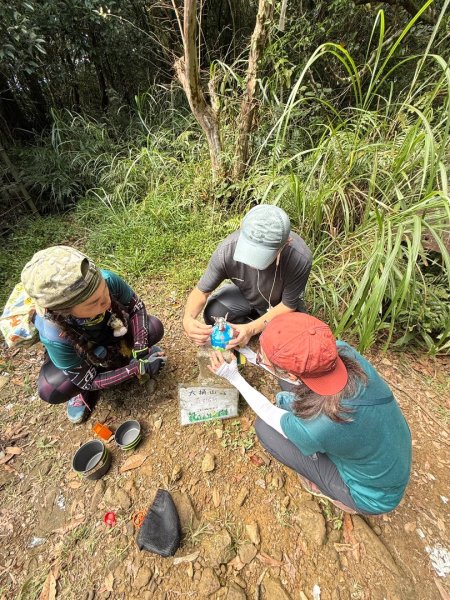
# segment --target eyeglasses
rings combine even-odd
[[[293,381],[289,378],[289,374],[288,372],[277,367],[273,369],[268,365],[264,361],[264,357],[259,349],[256,354],[255,361],[257,365],[264,369],[279,380],[282,380],[293,385],[300,385],[300,381]]]

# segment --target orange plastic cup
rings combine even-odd
[[[95,434],[96,434],[101,438],[106,441],[108,441],[113,434],[113,433],[109,428],[102,424],[97,422],[93,427],[92,429]]]

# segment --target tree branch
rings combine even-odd
[[[411,16],[415,16],[421,7],[417,7],[413,0],[382,0],[385,4],[389,4],[391,6],[400,6],[406,10]],[[424,12],[419,18],[429,25],[435,26],[436,22],[435,15],[428,12]],[[356,6],[358,6],[370,3],[370,0],[353,0]]]
[[[285,31],[286,17],[287,8],[288,0],[282,0],[280,11],[279,23],[278,24],[278,29],[283,32]]]
[[[238,124],[238,134],[234,159],[233,178],[236,180],[240,179],[244,173],[247,166],[249,151],[249,144],[250,134],[256,110],[256,102],[254,96],[256,84],[258,64],[262,56],[264,48],[273,16],[274,4],[273,0],[259,0],[259,4],[255,27],[251,38],[250,49],[246,78],[246,89],[242,100]]]
[[[184,46],[184,34],[178,9],[176,5],[174,0],[172,0],[172,3],[173,7],[176,17],[180,31],[180,33],[182,40]]]
[[[222,175],[221,150],[220,133],[215,109],[207,103],[201,86],[197,56],[197,45],[196,41],[197,25],[197,0],[185,0],[183,30],[183,40],[184,56],[177,59],[174,65],[174,69],[187,97],[191,109],[197,121],[200,125],[208,141],[212,169],[214,177]]]

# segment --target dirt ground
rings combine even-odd
[[[296,475],[269,457],[259,445],[252,427],[254,413],[241,401],[238,418],[180,427],[177,384],[197,381],[196,350],[182,334],[180,322],[184,298],[169,290],[153,286],[139,290],[150,311],[162,318],[167,330],[162,344],[170,357],[164,374],[141,386],[134,382],[103,393],[90,420],[75,427],[67,421],[64,406],[48,406],[37,397],[35,385],[43,354],[41,345],[18,351],[3,351],[0,360],[0,596],[2,600],[33,598],[169,600],[206,597],[239,600],[449,600],[450,575],[438,575],[439,565],[448,572],[450,513],[450,428],[449,359],[373,350],[367,355],[391,385],[412,429],[414,452],[411,480],[400,507],[388,516],[369,518],[347,515],[302,490]],[[143,440],[136,450],[127,453],[108,442],[114,460],[108,474],[97,482],[80,481],[71,469],[71,459],[78,446],[94,437],[91,429],[96,420],[108,424],[113,430],[127,418],[137,418],[143,427]],[[164,558],[138,549],[133,514],[148,510],[159,487],[170,491],[176,503],[183,528],[183,541],[174,558]],[[245,375],[271,398],[276,391],[269,376],[265,377],[254,367],[246,366]],[[120,466],[133,455],[140,455],[146,460],[138,467],[121,473]],[[117,524],[109,529],[101,520],[107,511],[116,511]]]

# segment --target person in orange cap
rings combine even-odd
[[[241,349],[250,361],[260,365],[277,377],[280,383],[296,391],[280,392],[276,395],[277,406],[248,384],[239,372],[235,360],[227,364],[219,351],[211,356],[211,370],[226,379],[236,387],[258,416],[255,423],[256,432],[263,447],[278,460],[298,473],[303,484],[310,493],[326,497],[343,510],[367,514],[380,514],[393,510],[402,498],[409,479],[411,464],[411,437],[408,425],[389,387],[369,362],[351,346],[342,341],[336,341],[329,327],[317,318],[303,313],[290,313],[276,317],[269,323],[260,337],[260,350],[256,355],[247,348]]]

